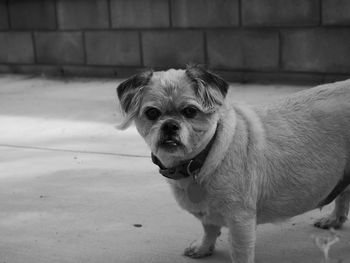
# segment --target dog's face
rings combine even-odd
[[[134,121],[138,131],[150,147],[152,152],[162,161],[169,164],[186,159],[198,149],[207,136],[206,135],[212,132],[216,127],[218,119],[218,110],[223,103],[227,92],[228,84],[217,76],[199,67],[189,67],[185,70],[171,70],[160,72],[147,71],[135,76],[125,81],[118,86],[117,90],[122,109],[126,115],[120,128],[127,128],[133,120]]]

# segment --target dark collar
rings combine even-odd
[[[213,137],[204,150],[199,153],[198,155],[191,159],[182,162],[178,165],[174,167],[168,168],[166,168],[156,156],[152,153],[151,155],[153,163],[159,166],[159,173],[168,178],[172,179],[177,180],[189,177],[190,176],[195,176],[196,172],[197,172],[201,169],[212,146],[216,137],[216,131]]]

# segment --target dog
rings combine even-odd
[[[335,200],[335,210],[326,217],[316,221],[315,226],[322,228],[339,228],[346,220],[349,209],[350,191],[350,81],[339,82],[320,86],[295,93],[268,105],[260,106],[250,106],[233,104],[225,99],[229,86],[227,82],[217,75],[200,66],[193,65],[185,69],[161,71],[146,70],[122,82],[116,89],[124,117],[118,128],[125,129],[134,122],[139,133],[151,149],[153,162],[159,166],[159,172],[167,178],[178,204],[201,221],[204,231],[203,238],[191,244],[184,252],[186,256],[197,258],[211,255],[222,227],[228,227],[232,262],[243,263],[254,263],[257,224],[280,221],[323,206]]]

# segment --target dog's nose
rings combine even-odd
[[[180,128],[179,124],[175,121],[173,120],[169,120],[171,121],[167,121],[163,124],[162,129],[162,131],[166,134],[173,134],[177,132]]]

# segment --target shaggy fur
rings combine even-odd
[[[214,144],[203,166],[198,174],[198,183],[206,192],[205,198],[199,203],[192,203],[188,198],[186,188],[195,179],[191,177],[180,180],[168,180],[178,204],[194,215],[203,223],[204,235],[202,239],[190,245],[185,251],[185,255],[192,257],[202,257],[212,254],[221,227],[228,227],[230,231],[230,238],[232,261],[242,263],[254,262],[255,233],[257,224],[278,221],[303,213],[322,205],[337,184],[343,186],[341,193],[336,199],[335,209],[331,215],[317,221],[315,225],[322,228],[334,227],[339,228],[345,221],[349,212],[350,190],[343,182],[349,182],[350,174],[350,81],[341,82],[320,86],[294,94],[281,101],[262,107],[253,107],[234,105],[224,101],[228,84],[217,76],[199,67],[191,67],[184,70],[172,70],[147,74],[147,82],[138,80],[144,78],[145,74],[135,76],[118,86],[118,95],[126,115],[123,127],[128,126],[133,119],[138,130],[155,155],[168,167],[172,167],[181,161],[191,159],[202,150],[216,133]],[[163,135],[162,125],[169,119],[178,123],[180,127],[176,138],[183,143],[175,149],[162,148],[159,143]],[[198,112],[194,119],[187,119],[180,114],[187,105],[195,106]],[[162,113],[157,120],[148,120],[144,115],[149,107],[155,107]],[[125,108],[126,97],[137,102]],[[129,85],[132,83],[142,83],[139,85]]]

